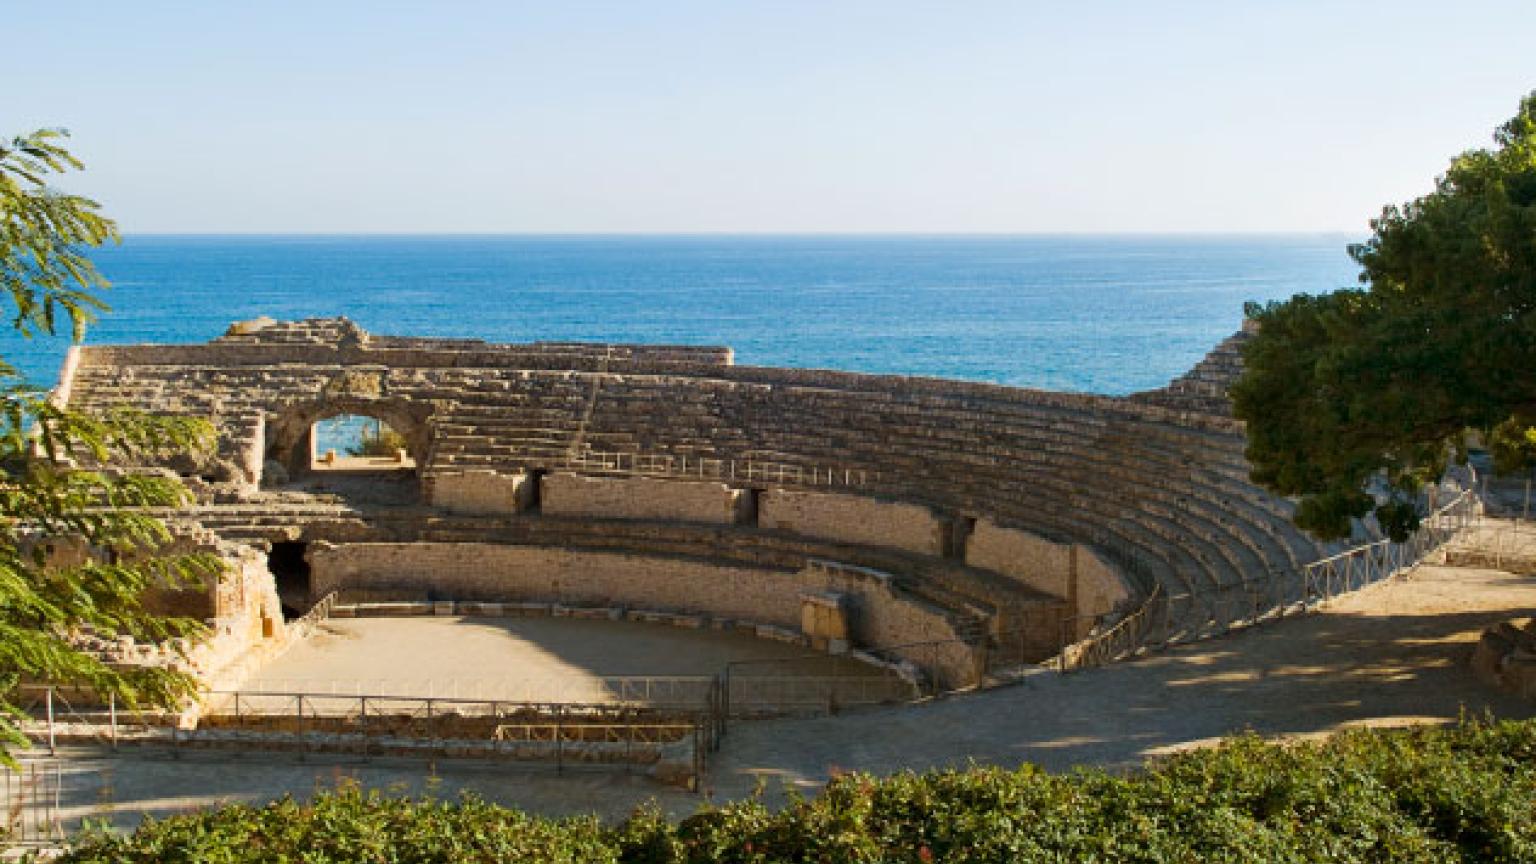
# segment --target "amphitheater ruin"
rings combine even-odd
[[[76,346],[66,359],[55,399],[91,412],[121,406],[207,418],[218,430],[217,456],[157,466],[181,474],[197,495],[195,507],[171,514],[186,544],[218,552],[230,565],[215,586],[157,597],[160,608],[209,620],[211,635],[182,658],[212,693],[234,692],[329,619],[368,615],[539,616],[672,625],[767,639],[802,658],[832,657],[899,680],[915,692],[963,689],[1050,660],[1113,626],[1152,597],[1267,596],[1329,551],[1291,525],[1292,505],[1249,482],[1241,425],[1231,417],[1225,389],[1240,370],[1241,331],[1164,389],[1120,397],[1042,391],[949,380],[737,365],[729,348],[559,343],[499,345],[472,340],[384,337],[339,319],[242,322],[206,345]],[[401,435],[405,446],[391,458],[341,458],[316,446],[316,424],[338,416],[373,418]],[[1164,607],[1164,629],[1199,628],[1215,613],[1208,602]],[[153,662],[157,649],[124,642],[103,647],[119,662]],[[204,726],[231,712],[203,703]],[[498,737],[511,721],[493,710]]]

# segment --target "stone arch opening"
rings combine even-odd
[[[420,473],[427,460],[432,412],[431,406],[400,399],[340,395],[291,405],[267,417],[262,485],[269,487],[297,486],[341,493],[347,497],[372,498],[378,503],[416,503],[420,497]],[[350,423],[361,439],[364,430],[391,430],[398,453],[356,458],[339,452],[334,460],[325,460],[326,452],[337,449],[338,438],[317,434],[317,426],[339,424],[345,427]]]
[[[318,420],[311,427],[310,470],[414,470],[416,465],[404,436],[383,419],[366,415],[346,413]]]

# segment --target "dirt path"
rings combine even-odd
[[[1345,726],[1449,721],[1464,710],[1522,717],[1536,716],[1536,706],[1495,693],[1471,677],[1466,664],[1482,626],[1511,617],[1536,614],[1536,580],[1495,571],[1425,567],[1406,578],[1350,595],[1323,612],[1175,650],[1136,662],[1069,676],[1042,674],[1019,686],[925,705],[835,717],[744,725],[733,729],[713,772],[714,794],[725,799],[747,793],[761,777],[773,788],[788,783],[810,788],[822,784],[833,769],[888,772],[977,762],[1008,765],[1030,760],[1055,771],[1078,765],[1129,765],[1154,755],[1248,729],[1267,734],[1303,735],[1325,733]]]

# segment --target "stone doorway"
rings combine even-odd
[[[277,541],[271,543],[268,555],[268,570],[272,573],[285,620],[291,620],[301,616],[307,612],[312,603],[311,590],[311,569],[307,558],[308,544],[304,542]]]

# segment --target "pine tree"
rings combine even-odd
[[[1247,423],[1249,457],[1254,479],[1280,494],[1301,496],[1296,523],[1324,539],[1348,536],[1352,519],[1373,512],[1390,537],[1402,540],[1418,523],[1419,488],[1439,477],[1449,460],[1467,452],[1466,431],[1479,430],[1492,442],[1502,469],[1536,465],[1536,123],[1536,92],[1522,100],[1518,113],[1494,134],[1495,148],[1467,151],[1454,159],[1431,193],[1401,207],[1389,206],[1372,222],[1373,236],[1348,250],[1361,268],[1362,287],[1249,308],[1260,329],[1244,348],[1245,372],[1232,389],[1235,414]]]

